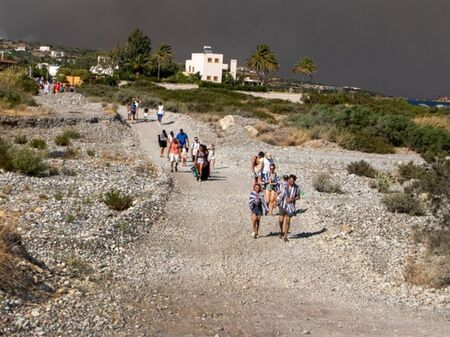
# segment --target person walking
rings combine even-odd
[[[202,144],[199,149],[194,161],[197,168],[198,175],[197,177],[197,181],[202,181],[207,179],[209,174],[208,173],[208,164],[207,160],[208,156],[208,152],[206,146]]]
[[[159,125],[162,126],[162,120],[164,116],[165,112],[164,111],[164,107],[162,103],[160,101],[158,105],[157,116],[157,120]]]
[[[300,188],[296,183],[297,177],[292,174],[289,177],[288,182],[283,191],[279,206],[279,223],[281,230],[280,236],[285,242],[289,242],[288,235],[290,226],[291,218],[297,214],[295,205],[296,201],[300,199]]]
[[[179,142],[175,137],[170,144],[169,153],[169,158],[171,166],[171,172],[178,171],[178,164],[180,160],[179,155],[180,157],[180,146]]]
[[[261,190],[261,184],[257,183],[253,185],[253,190],[250,194],[249,198],[248,203],[251,213],[251,222],[253,233],[252,231],[252,236],[255,240],[258,237],[261,217],[266,214],[268,210],[266,202],[264,198],[264,195]]]
[[[208,159],[210,167],[210,170],[213,170],[215,166],[216,158],[216,153],[215,144],[211,144],[211,145],[208,150],[208,155],[209,155]]]
[[[268,215],[273,215],[273,211],[276,206],[277,192],[279,188],[280,179],[278,175],[275,171],[275,164],[270,164],[268,172],[263,174],[262,178],[263,184],[263,188],[265,196],[265,200],[267,201],[269,210]]]
[[[143,115],[144,122],[147,122],[149,118],[149,110],[150,109],[146,108],[144,110],[144,117]]]
[[[251,167],[252,173],[254,180],[253,184],[260,183],[261,183],[261,176],[263,168],[264,162],[264,156],[265,158],[264,152],[259,152],[258,155],[253,157],[251,163]]]
[[[195,160],[195,158],[199,150],[201,143],[199,141],[198,137],[194,137],[194,139],[191,150],[192,161],[194,162]]]
[[[171,145],[171,144],[175,138],[174,132],[172,131],[169,132],[168,140],[168,144],[169,150]],[[168,151],[167,155],[168,161],[169,159],[169,152],[171,151]]]
[[[160,149],[160,157],[164,157],[164,152],[166,147],[167,149],[168,136],[166,131],[164,130],[162,130],[161,134],[158,135],[158,141]]]
[[[180,129],[180,131],[177,135],[176,137],[178,141],[181,148],[187,146],[189,149],[189,140],[188,135],[182,130],[184,129]]]

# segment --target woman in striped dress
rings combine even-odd
[[[290,225],[291,218],[296,215],[297,211],[295,205],[296,201],[300,199],[300,190],[299,186],[295,183],[298,178],[294,175],[290,175],[289,178],[288,183],[285,187],[283,192],[280,194],[279,205],[279,222],[281,230],[280,237],[284,239],[285,242],[289,241],[288,236]]]
[[[270,168],[269,168],[268,172],[264,173],[262,177],[265,195],[265,199],[268,203],[269,210],[268,215],[273,215],[273,209],[275,208],[276,204],[277,193],[279,189],[280,178],[275,171],[275,164],[270,164]]]
[[[263,192],[261,190],[261,185],[257,183],[253,186],[253,190],[250,194],[249,201],[248,200],[249,207],[251,211],[251,222],[253,231],[252,236],[255,240],[258,236],[259,229],[261,217],[263,215],[267,215],[268,209],[264,196]]]

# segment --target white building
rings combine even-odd
[[[24,52],[26,51],[26,47],[24,46],[17,46],[19,47],[15,48],[15,51],[20,52]]]
[[[93,66],[90,68],[90,72],[96,75],[100,75],[113,76],[114,70],[119,68],[116,66],[114,67],[113,61],[111,58],[103,56],[98,56],[98,61],[97,65]]]
[[[228,70],[229,68],[228,64],[223,64],[223,54],[219,54],[213,53],[210,46],[205,46],[203,53],[193,53],[190,60],[186,60],[185,67],[185,73],[190,74],[194,74],[199,73],[202,81],[209,81],[218,83],[222,83],[222,74],[223,70]],[[235,78],[236,74],[237,64],[237,60],[231,60],[231,72],[234,68],[234,74],[231,75]]]
[[[50,54],[51,57],[54,58],[63,58],[65,56],[65,52],[61,51],[51,51]]]
[[[53,77],[55,77],[60,67],[61,66],[55,65],[50,65],[47,63],[39,63],[35,66],[39,69],[43,69],[44,67],[48,70],[48,74]]]
[[[40,46],[39,49],[39,51],[44,52],[50,52],[50,50],[51,50],[49,46]]]

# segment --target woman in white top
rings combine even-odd
[[[209,157],[208,158],[210,166],[210,170],[214,169],[216,158],[215,144],[212,144],[209,149],[208,154]]]
[[[161,102],[160,102],[158,106],[157,117],[158,124],[161,126],[162,124],[162,119],[164,115],[164,108]]]

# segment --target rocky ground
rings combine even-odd
[[[1,199],[0,220],[13,221],[29,254],[46,265],[41,268],[36,267],[36,275],[47,292],[43,294],[29,294],[27,300],[0,292],[0,334],[21,336],[70,334],[75,336],[82,332],[91,336],[100,331],[113,331],[120,320],[114,320],[108,315],[111,296],[107,291],[124,270],[123,263],[136,241],[148,231],[161,212],[164,201],[171,188],[171,180],[142,155],[139,144],[131,129],[105,113],[99,104],[91,104],[79,95],[57,95],[53,97],[39,97],[38,101],[51,113],[43,118],[25,123],[20,122],[18,127],[2,129],[2,137],[12,139],[19,134],[31,139],[38,137],[46,140],[51,158],[45,161],[60,171],[59,175],[39,178],[4,172],[0,173]],[[111,188],[133,196],[133,206],[124,212],[112,211],[101,199]],[[81,138],[72,142],[69,148],[74,151],[70,158],[57,158],[68,149],[54,145],[54,138],[69,128],[81,133]],[[80,111],[74,120],[72,115],[75,110]]]
[[[156,136],[160,129],[155,122],[125,125],[104,115],[101,105],[89,103],[77,94],[40,99],[41,104],[67,116],[78,106],[83,111],[98,113],[100,123],[92,123],[92,115],[75,126],[84,137],[74,143],[79,149],[77,159],[53,162],[77,173],[47,178],[29,178],[9,173],[0,174],[1,185],[10,186],[2,198],[2,210],[17,213],[17,224],[28,252],[48,265],[46,281],[57,292],[49,299],[27,302],[4,293],[0,294],[1,304],[0,334],[15,336],[107,336],[296,336],[306,334],[323,336],[445,336],[450,328],[450,289],[425,289],[405,284],[403,274],[406,258],[420,249],[410,239],[414,225],[424,225],[430,218],[390,214],[380,202],[380,194],[368,186],[368,179],[348,174],[345,167],[349,162],[364,159],[380,170],[391,172],[401,162],[421,160],[415,154],[371,155],[334,148],[316,149],[305,147],[273,147],[249,136],[245,126],[255,124],[252,120],[234,117],[225,131],[216,123],[205,124],[182,114],[167,114],[164,129],[177,131],[181,126],[191,136],[198,135],[205,143],[215,143],[218,149],[218,163],[210,181],[197,183],[186,167],[173,175],[173,192],[166,196],[171,188],[167,159],[159,158]],[[276,217],[264,217],[261,237],[256,240],[250,238],[249,214],[246,203],[250,187],[249,159],[260,150],[272,152],[280,173],[295,173],[305,194],[300,204],[305,213],[294,219],[289,243],[282,242],[273,234],[276,230]],[[97,197],[111,186],[136,195],[134,207],[122,213],[111,212]],[[328,171],[342,187],[344,194],[325,194],[316,192],[312,186],[313,177],[320,171]],[[6,133],[39,133],[50,141],[66,125],[50,128],[6,129]],[[86,156],[86,149],[96,150],[96,157]],[[156,164],[148,170],[147,158]]]

